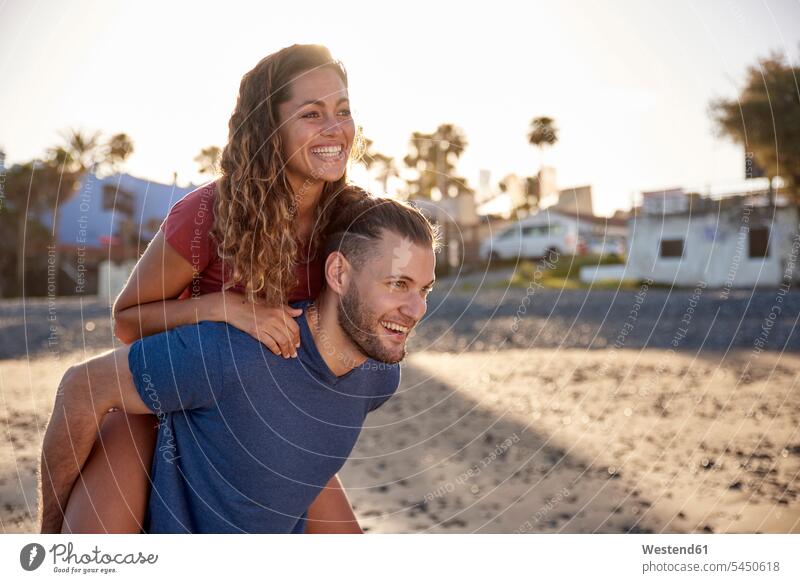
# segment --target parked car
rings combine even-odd
[[[482,242],[480,250],[481,257],[485,260],[492,259],[499,260],[519,257],[524,258],[537,258],[546,256],[550,252],[561,254],[573,255],[581,253],[581,242],[575,222],[567,218],[554,214],[541,214],[518,221],[505,229],[492,238]]]
[[[595,236],[589,238],[586,242],[586,253],[602,256],[608,255],[623,256],[626,254],[626,244],[624,238],[608,236],[604,238]]]

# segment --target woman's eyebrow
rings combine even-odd
[[[318,99],[316,100],[308,100],[298,105],[296,109],[299,109],[308,105],[314,105],[323,106],[325,105],[324,101]],[[341,97],[336,103],[337,106],[341,104],[342,102],[349,101],[349,97]]]

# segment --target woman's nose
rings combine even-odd
[[[321,133],[326,136],[331,136],[338,135],[343,132],[341,125],[341,121],[335,118],[327,120],[326,119],[326,123]]]

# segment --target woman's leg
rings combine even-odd
[[[150,488],[149,474],[157,437],[157,417],[153,415],[128,415],[121,411],[107,414],[102,422],[99,437],[71,492],[65,512],[62,533],[139,533],[143,524]]]

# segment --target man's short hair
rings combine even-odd
[[[367,196],[344,206],[338,216],[333,218],[328,231],[323,259],[335,251],[342,253],[357,269],[371,259],[376,247],[376,243],[382,238],[384,230],[389,231],[408,239],[413,243],[437,251],[440,243],[438,227],[433,224],[415,207],[407,203],[387,198]]]

